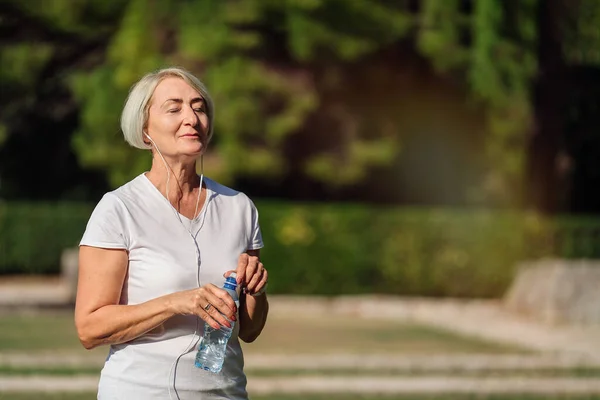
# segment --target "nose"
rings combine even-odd
[[[184,122],[187,126],[188,125],[195,127],[198,126],[199,122],[199,117],[195,111],[194,110],[192,106],[188,106],[190,107],[184,107]]]

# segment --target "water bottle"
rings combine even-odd
[[[198,351],[195,360],[195,366],[214,373],[220,372],[224,361],[228,341],[233,331],[235,322],[228,320],[232,327],[221,326],[218,330],[205,323],[204,326],[204,334],[201,339]],[[239,299],[236,290],[237,286],[236,277],[236,273],[232,273],[226,280],[223,287],[232,297],[237,307],[239,307]]]

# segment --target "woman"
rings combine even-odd
[[[125,139],[131,146],[152,151],[152,169],[103,197],[92,214],[80,244],[79,275],[75,312],[75,322],[80,340],[87,350],[106,343],[111,347],[101,374],[98,393],[98,399],[247,399],[242,353],[238,337],[247,343],[255,340],[264,327],[268,310],[266,294],[267,272],[259,259],[259,250],[263,245],[255,206],[245,195],[196,174],[196,162],[204,153],[213,131],[213,103],[203,84],[187,71],[179,68],[168,68],[145,76],[132,87],[122,113],[121,124]],[[236,322],[221,373],[214,374],[194,366],[194,359],[205,322],[216,329],[221,324],[230,326],[226,318]],[[239,311],[231,297],[221,288],[225,278],[235,271],[241,292]]]

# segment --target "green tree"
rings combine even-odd
[[[440,72],[458,74],[469,87],[474,99],[485,104],[489,130],[485,148],[488,168],[487,175],[476,195],[482,199],[493,199],[495,203],[506,204],[514,203],[514,196],[522,185],[524,169],[526,134],[531,130],[532,120],[531,89],[537,70],[537,29],[536,24],[538,0],[528,0],[508,2],[493,0],[478,0],[473,2],[469,8],[463,7],[465,2],[456,0],[447,1],[425,0],[423,4],[423,23],[420,27],[417,42],[421,51],[431,58]]]
[[[561,131],[543,128],[533,141],[531,133],[540,130],[539,118],[545,118],[560,102],[548,106],[535,101],[535,90],[546,87],[545,95],[557,99],[562,91],[554,91],[547,75],[539,74],[554,65],[598,64],[600,3],[595,0],[423,0],[419,1],[359,0],[197,0],[180,1],[174,0],[77,0],[33,1],[1,0],[0,5],[0,31],[13,33],[11,43],[0,50],[0,83],[5,87],[0,114],[0,139],[10,137],[23,110],[36,104],[36,86],[50,80],[69,90],[74,100],[69,106],[78,110],[78,124],[71,141],[83,166],[106,171],[114,187],[148,167],[149,155],[124,146],[117,121],[129,86],[146,72],[168,65],[182,65],[203,77],[216,101],[216,133],[213,145],[205,163],[208,173],[226,182],[245,176],[282,176],[294,172],[331,184],[345,186],[366,180],[366,173],[374,167],[388,165],[401,154],[402,131],[376,112],[341,115],[335,132],[313,131],[311,123],[327,101],[323,87],[341,88],[354,83],[338,71],[367,61],[387,50],[409,42],[439,73],[456,78],[470,91],[472,101],[485,107],[488,129],[485,141],[486,173],[475,194],[478,201],[496,204],[516,204],[527,194],[520,189],[551,170],[559,148],[555,137]],[[297,150],[292,158],[286,150],[299,134],[316,145],[309,151]],[[534,191],[546,199],[554,181],[550,178]],[[553,208],[534,198],[538,208]],[[34,30],[22,28],[25,20]],[[528,169],[542,172],[527,174]]]
[[[128,87],[144,73],[168,65],[183,65],[202,76],[208,86],[217,106],[215,146],[205,163],[211,174],[226,182],[244,175],[282,176],[289,168],[282,150],[287,137],[305,128],[306,118],[319,106],[319,96],[311,82],[311,65],[318,63],[337,63],[356,59],[393,43],[405,34],[409,25],[408,15],[402,7],[373,3],[369,1],[229,1],[209,0],[192,2],[131,0],[123,14],[120,27],[110,42],[105,63],[92,70],[77,74],[72,81],[75,94],[83,106],[81,124],[74,138],[74,144],[84,164],[108,169],[113,184],[118,184],[147,167],[148,155],[114,144],[119,140],[117,118]],[[355,145],[359,137],[347,143],[344,153],[347,166],[366,168],[383,155],[389,159],[387,141],[373,140],[360,147]],[[305,159],[306,173],[316,176],[329,176],[340,169],[323,153]],[[356,182],[357,172],[349,172],[346,182]]]
[[[67,78],[72,71],[89,67],[97,64],[108,41],[113,33],[122,8],[123,1],[85,1],[57,0],[53,1],[33,0],[25,2],[2,0],[0,4],[0,97],[0,196],[10,198],[18,197],[53,198],[64,196],[71,198],[84,198],[85,184],[78,187],[82,181],[101,180],[91,172],[81,172],[70,149],[69,139],[77,122],[79,107],[70,92]]]

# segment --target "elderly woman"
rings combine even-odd
[[[80,340],[87,350],[106,343],[111,346],[99,381],[98,399],[248,399],[239,338],[246,342],[254,341],[264,328],[268,310],[266,294],[267,272],[259,259],[259,249],[263,246],[256,208],[247,196],[197,174],[196,163],[206,150],[213,131],[213,103],[203,84],[187,71],[179,68],[168,68],[146,75],[132,87],[122,113],[121,124],[125,139],[131,146],[152,151],[152,169],[102,197],[92,214],[80,244],[79,277],[75,313],[75,322]],[[205,323],[215,328],[230,325],[227,319],[237,322],[228,345],[223,369],[217,374],[194,367],[194,358]],[[238,310],[230,295],[220,287],[232,271],[237,273],[238,287],[243,288]]]

